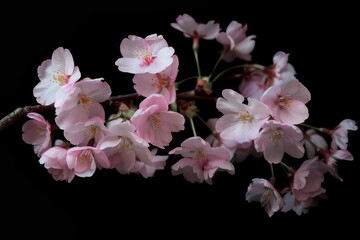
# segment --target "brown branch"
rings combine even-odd
[[[106,101],[107,104],[111,105],[115,102],[117,101],[121,101],[137,98],[141,96],[137,93],[130,93],[132,94],[128,94],[115,96],[110,97],[109,100]]]
[[[28,113],[33,112],[41,112],[50,110],[54,109],[54,105],[52,104],[50,105],[45,106],[43,105],[38,105],[30,106],[20,107],[16,109],[12,112],[0,120],[0,132],[11,126],[14,122],[18,121],[18,120]]]
[[[53,104],[45,106],[43,105],[39,105],[20,107],[15,110],[1,119],[0,122],[0,132],[1,132],[9,127],[14,123],[24,116],[28,113],[33,112],[41,112],[55,109],[54,104]],[[201,96],[195,95],[194,91],[188,91],[186,92],[182,92],[177,94],[177,98],[181,99],[204,100],[216,101],[217,98],[212,96]],[[132,94],[128,94],[115,96],[110,97],[107,101],[104,102],[104,104],[112,105],[116,102],[121,101],[132,99],[140,97],[141,96],[137,93],[130,93]]]
[[[215,101],[219,98],[217,97],[205,95],[196,95],[194,90],[192,90],[190,91],[182,92],[177,94],[177,98],[182,99],[197,100],[214,101]]]

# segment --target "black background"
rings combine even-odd
[[[180,59],[179,79],[196,73],[191,47],[191,41],[170,26],[179,14],[188,13],[200,22],[216,20],[224,31],[231,20],[249,24],[248,34],[256,35],[256,46],[252,56],[255,63],[270,64],[275,53],[280,50],[291,54],[289,61],[295,66],[298,79],[312,92],[312,99],[308,105],[310,116],[306,123],[331,128],[347,117],[359,121],[358,92],[357,84],[359,80],[358,66],[359,44],[357,21],[354,4],[336,3],[319,6],[302,4],[253,4],[238,2],[239,6],[233,6],[225,1],[220,1],[216,4],[169,4],[165,6],[135,2],[127,6],[93,6],[85,5],[79,8],[64,4],[46,8],[35,6],[17,6],[9,7],[9,17],[1,16],[2,41],[1,106],[1,118],[17,107],[37,104],[31,92],[38,81],[36,70],[43,60],[50,58],[54,49],[60,46],[70,49],[83,77],[103,77],[112,87],[113,95],[133,92],[130,74],[120,73],[114,63],[120,56],[119,46],[122,39],[131,34],[143,37],[155,33],[163,35]],[[123,176],[112,170],[97,171],[92,178],[76,178],[70,183],[54,181],[35,156],[31,146],[24,143],[21,138],[22,119],[0,134],[1,158],[1,232],[1,239],[14,239],[24,234],[28,237],[43,237],[47,239],[80,239],[90,236],[99,236],[103,239],[128,236],[137,237],[164,237],[221,236],[226,239],[242,237],[248,233],[254,236],[265,234],[270,237],[277,236],[311,235],[313,230],[324,237],[336,232],[351,234],[355,231],[351,225],[359,215],[357,192],[359,181],[357,175],[359,171],[359,136],[357,132],[351,134],[349,149],[356,159],[352,162],[339,162],[339,172],[345,181],[341,183],[327,175],[325,185],[329,199],[320,202],[319,206],[311,209],[307,215],[298,216],[292,212],[286,214],[276,213],[272,218],[268,217],[258,203],[250,204],[245,201],[246,188],[253,177],[268,177],[269,171],[263,161],[250,159],[241,165],[236,165],[236,175],[232,176],[224,173],[216,174],[213,185],[188,183],[181,177],[171,177],[170,168],[175,159],[170,158],[165,170],[157,172],[153,178],[147,179],[134,175]],[[203,41],[199,51],[204,73],[216,60],[219,45]],[[205,116],[216,116],[216,112],[211,107],[201,110]],[[179,134],[172,147],[181,142],[180,137],[191,133],[186,131],[183,135]]]

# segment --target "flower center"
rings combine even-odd
[[[153,61],[155,58],[152,54],[148,49],[145,49],[144,52],[141,52],[139,58],[142,59],[142,63],[140,65],[141,67],[145,66],[149,66]]]
[[[79,163],[81,164],[85,164],[91,161],[91,157],[92,153],[91,151],[87,149],[87,150],[82,151],[80,154],[79,159]]]
[[[195,151],[194,158],[199,161],[203,162],[206,158],[206,154],[205,154],[203,149],[196,149]]]
[[[292,100],[291,100],[290,96],[280,96],[278,99],[278,104],[282,107],[289,107],[290,104]]]
[[[272,189],[268,188],[266,188],[262,196],[261,197],[260,201],[262,205],[265,205],[269,203],[269,201],[275,197],[275,195]]]
[[[281,140],[284,139],[285,135],[281,130],[280,128],[275,129],[277,130],[271,129],[270,132],[270,139],[272,142],[276,142]]]
[[[241,110],[237,115],[237,117],[240,121],[244,123],[247,122],[252,122],[254,118],[246,111],[245,110]]]
[[[98,132],[99,128],[98,126],[94,125],[89,125],[91,126],[87,126],[86,129],[85,134],[86,138],[91,139],[95,137]]]
[[[159,114],[154,114],[149,117],[150,121],[150,125],[155,129],[160,129],[162,126],[162,122],[160,117]]]
[[[120,140],[120,144],[118,146],[118,150],[120,153],[127,152],[131,151],[132,150],[131,146],[132,142],[127,138],[121,138]]]
[[[169,78],[170,77],[159,74],[156,74],[157,80],[158,80],[157,83],[157,88],[160,90],[162,90],[162,88],[166,88],[169,89],[170,87],[169,82]]]
[[[62,72],[58,70],[53,70],[52,73],[52,81],[60,85],[63,85],[67,83],[69,79],[69,76],[66,75]]]
[[[82,109],[86,111],[88,111],[90,107],[91,103],[91,99],[86,96],[87,95],[80,94],[78,95],[80,104]]]

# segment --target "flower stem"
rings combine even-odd
[[[212,83],[219,79],[221,76],[230,71],[235,69],[242,68],[249,66],[248,64],[243,64],[241,65],[237,65],[224,70],[224,71],[221,72],[217,75],[211,80],[208,82],[212,82]]]
[[[217,80],[223,75],[228,72],[235,69],[240,68],[250,67],[255,68],[259,70],[263,70],[265,69],[264,66],[257,64],[240,64],[242,65],[237,65],[224,70],[224,71],[221,72],[209,82],[215,82]]]
[[[313,129],[317,131],[320,131],[321,133],[321,129],[317,127],[312,126],[304,123],[300,124],[299,125],[301,126]]]
[[[294,171],[294,169],[283,162],[281,160],[280,164],[284,167],[287,168],[285,169],[291,173],[295,172]]]
[[[193,118],[188,118],[191,126],[192,130],[194,136],[197,136],[195,126],[193,120]]]
[[[190,76],[192,77],[188,77],[179,81],[175,83],[177,88],[178,87],[182,84],[182,83],[191,79],[195,79],[198,77],[196,76]]]
[[[270,182],[274,185],[275,184],[275,180],[276,180],[274,171],[273,166],[273,165],[274,164],[270,163],[271,175]]]
[[[198,55],[198,47],[194,47],[193,50],[196,63],[197,70],[198,74],[198,79],[201,79],[202,77],[200,67]]]
[[[211,128],[210,127],[206,121],[199,115],[198,114],[196,115],[205,126],[212,132],[213,132],[213,129]]]
[[[223,58],[225,53],[225,48],[220,55],[219,58],[214,66],[212,73],[209,75],[209,81],[210,81],[212,76],[215,72],[219,64]]]

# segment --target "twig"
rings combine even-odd
[[[50,105],[45,106],[43,105],[38,105],[30,106],[20,107],[16,109],[12,112],[0,120],[0,132],[11,126],[13,123],[17,121],[22,117],[28,113],[33,112],[41,112],[50,110],[54,109],[54,105],[52,104]]]
[[[43,105],[39,105],[20,107],[16,109],[12,112],[4,117],[0,120],[0,132],[8,128],[14,123],[24,116],[28,113],[33,112],[42,112],[51,110],[55,109],[54,104],[53,104],[45,106]],[[216,101],[217,97],[209,96],[201,96],[195,95],[194,91],[188,91],[186,92],[178,93],[176,98],[182,99],[205,100]],[[103,102],[103,104],[113,105],[116,102],[140,97],[141,96],[137,93],[130,93],[132,94],[128,94],[115,96],[110,97],[107,101]]]

